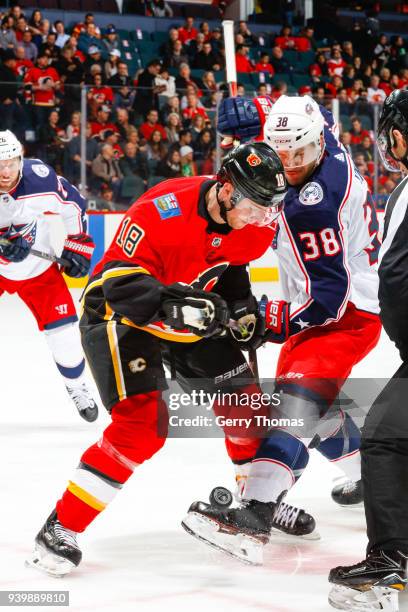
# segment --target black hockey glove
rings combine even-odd
[[[12,225],[6,232],[0,234],[0,258],[2,258],[8,262],[17,263],[21,262],[28,256],[32,246],[32,241],[30,242],[22,234],[15,230]]]
[[[257,300],[252,294],[245,300],[237,301],[230,305],[231,313],[231,318],[237,321],[238,329],[229,329],[234,340],[238,343],[241,350],[257,349],[264,342],[265,324],[264,319],[259,312]]]
[[[73,278],[80,278],[86,276],[90,270],[91,259],[95,246],[91,236],[84,233],[80,234],[74,235],[68,235],[65,241],[61,257],[69,262],[69,267],[68,265],[63,268],[64,273]]]
[[[179,283],[175,283],[169,286],[166,286],[162,293],[161,314],[161,320],[166,324],[177,330],[181,330],[186,329],[197,335],[202,337],[219,336],[225,334],[225,327],[229,321],[229,311],[226,303],[221,297],[214,293],[196,289],[190,286]]]

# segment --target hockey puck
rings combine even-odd
[[[211,492],[209,496],[209,501],[212,506],[218,506],[216,507],[226,508],[230,506],[233,500],[233,497],[230,491],[224,487],[215,487]]]

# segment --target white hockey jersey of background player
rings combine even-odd
[[[63,220],[67,233],[62,256],[68,263],[64,270],[69,275],[75,277],[85,276],[88,272],[94,245],[91,238],[86,232],[86,202],[76,189],[65,179],[56,175],[54,170],[39,160],[24,160],[21,144],[10,131],[0,132],[0,293],[16,293],[26,304],[36,319],[39,329],[44,332],[58,369],[63,378],[68,391],[82,417],[90,422],[97,418],[97,407],[90,394],[84,374],[85,363],[79,337],[76,310],[60,269],[57,264],[35,256],[29,251],[33,248],[53,255],[50,243],[49,226],[43,213],[50,212],[59,213]]]

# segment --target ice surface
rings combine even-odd
[[[70,591],[70,611],[151,611],[206,612],[210,609],[243,612],[261,610],[277,612],[319,612],[331,610],[327,602],[329,568],[339,564],[356,562],[362,558],[366,544],[363,512],[340,509],[329,499],[333,477],[338,475],[337,469],[313,454],[308,469],[288,499],[304,507],[315,516],[322,539],[318,542],[272,543],[266,548],[264,567],[249,567],[209,549],[186,534],[179,525],[192,499],[205,499],[214,485],[233,486],[233,472],[225,454],[222,440],[169,440],[162,451],[148,463],[138,468],[131,480],[113,502],[80,539],[84,555],[83,563],[77,571],[65,579],[52,579],[24,566],[24,560],[31,550],[33,538],[62,492],[84,449],[98,438],[109,418],[103,411],[96,424],[87,424],[81,420],[67,395],[46,346],[30,314],[16,297],[5,295],[0,300],[1,376],[0,456],[1,462],[0,590],[54,589]],[[379,346],[353,371],[356,376],[391,376],[400,363],[397,352],[384,335]],[[278,347],[270,346],[260,354],[260,371],[263,376],[273,376]],[[408,610],[401,596],[401,610]]]

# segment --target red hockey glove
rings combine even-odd
[[[276,343],[283,343],[289,338],[289,305],[286,301],[280,300],[271,300],[266,303],[264,307],[265,309],[265,325],[266,327],[265,340]]]
[[[80,234],[74,235],[68,235],[65,241],[61,257],[69,261],[69,266],[64,266],[63,270],[69,277],[78,278],[86,276],[90,270],[91,259],[95,246],[91,236],[84,233]]]

